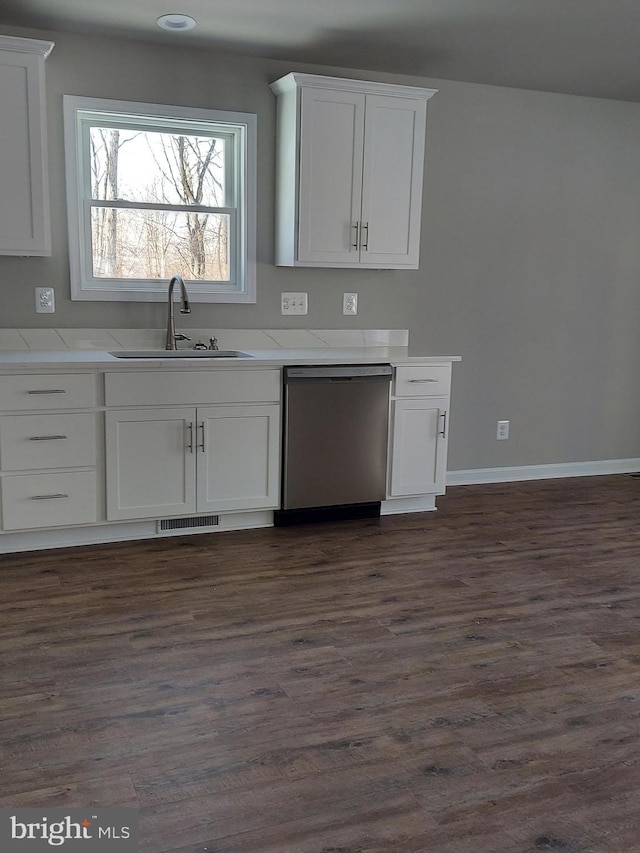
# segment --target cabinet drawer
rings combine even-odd
[[[18,475],[7,475],[3,477],[1,486],[3,529],[10,530],[62,526],[95,522],[97,517],[96,512],[96,477],[94,472],[88,471],[77,472]]]
[[[29,375],[10,375],[0,376],[0,411],[89,408],[94,406],[96,399],[94,374],[31,374]]]
[[[451,365],[422,365],[400,366],[395,369],[394,395],[398,397],[419,397],[448,394],[450,389]]]
[[[94,413],[70,413],[68,414],[38,414],[14,416],[7,416],[0,418],[0,467],[5,471],[31,470],[51,468],[86,467],[95,465],[95,436],[96,428]]]
[[[275,402],[280,401],[281,387],[280,369],[261,370],[234,370],[191,373],[187,371],[112,373],[105,373],[105,401],[107,406],[141,406],[194,405],[224,403]]]

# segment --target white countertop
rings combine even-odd
[[[0,329],[0,372],[42,369],[128,369],[167,370],[176,369],[203,370],[212,369],[240,369],[298,364],[356,364],[361,363],[424,364],[460,361],[460,356],[452,356],[409,354],[409,337],[407,329],[332,329],[188,329],[191,342],[179,345],[180,352],[193,352],[191,348],[196,341],[208,342],[214,336],[221,350],[234,350],[247,353],[251,358],[219,357],[205,358],[201,356],[170,358],[119,358],[112,353],[120,351],[163,351],[166,330],[160,329]]]
[[[407,347],[353,347],[343,348],[333,347],[293,349],[284,347],[276,349],[242,349],[250,358],[223,357],[205,358],[200,357],[188,358],[120,358],[107,351],[99,350],[48,350],[8,351],[0,352],[0,370],[43,369],[76,367],[90,369],[177,369],[198,369],[225,368],[244,369],[250,367],[272,367],[295,364],[351,364],[366,363],[423,364],[461,361],[461,356],[409,355]]]

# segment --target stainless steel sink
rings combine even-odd
[[[188,359],[192,358],[199,359],[236,358],[253,358],[250,354],[241,351],[231,350],[141,350],[125,351],[117,351],[109,352],[109,354],[117,358],[130,359]]]

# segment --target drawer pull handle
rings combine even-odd
[[[28,390],[26,394],[33,395],[41,395],[58,394],[62,394],[66,393],[66,389],[37,389],[35,390]]]
[[[36,495],[31,497],[31,500],[47,500],[68,498],[70,496],[65,493],[53,493],[55,494],[41,495]]]
[[[30,441],[48,441],[61,440],[65,440],[69,437],[65,435],[46,435],[44,436],[34,436],[29,438]]]
[[[201,443],[198,443],[197,450],[201,450],[205,454],[205,426],[204,422],[200,422],[202,423],[197,424],[197,429],[201,430]]]
[[[194,423],[190,423],[186,426],[189,431],[189,442],[187,446],[188,451],[193,454],[194,450]]]
[[[359,223],[355,223],[352,227],[355,231],[355,242],[351,244],[351,248],[358,249],[359,243],[359,227],[360,227]]]
[[[369,222],[361,224],[361,247],[363,251],[368,251],[369,243]],[[363,239],[362,232],[366,232],[366,235]]]
[[[411,383],[429,383],[438,382],[438,380],[433,378],[421,378],[419,379],[412,379],[408,380],[410,384]]]

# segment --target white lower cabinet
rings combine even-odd
[[[96,471],[47,472],[46,473],[9,475],[2,477],[1,486],[4,530],[13,531],[96,523]]]
[[[279,504],[279,404],[247,404],[234,406],[224,406],[107,410],[105,417],[107,509],[107,520],[138,519],[256,509],[276,508]]]
[[[197,465],[196,490],[198,512],[216,512],[225,510],[272,509],[280,506],[280,405],[220,406],[197,410],[196,433],[199,429],[202,443]]]
[[[389,506],[386,510],[393,512],[393,500],[437,495],[445,492],[451,364],[399,366],[395,368],[391,405],[391,423],[387,496]]]
[[[392,426],[393,438],[390,469],[389,496],[394,497],[444,493],[446,469],[446,436],[447,398],[415,398],[396,400],[392,402]]]
[[[11,471],[90,466],[96,465],[96,428],[95,415],[91,412],[74,412],[63,414],[29,414],[0,417],[0,463],[3,471]]]
[[[92,373],[72,374],[7,374],[0,377],[0,480],[2,531],[7,532],[96,523],[98,515],[98,487],[96,465],[97,461],[96,378]]]
[[[195,475],[196,465],[194,424],[195,410],[190,408],[170,409],[107,411],[105,417],[107,517],[111,520],[155,517],[195,512]]]

